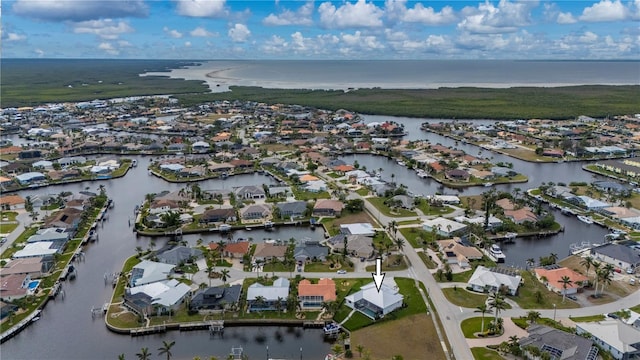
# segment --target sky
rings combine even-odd
[[[1,49],[3,58],[131,58],[156,59],[480,59],[640,59],[640,0],[556,1],[530,0],[468,1],[351,0],[337,1],[308,1],[258,0],[254,1],[194,0],[147,1],[143,0],[8,0],[1,3]]]

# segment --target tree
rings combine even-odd
[[[125,354],[123,353],[118,355],[118,360],[125,360]]]
[[[222,280],[225,286],[226,286],[226,283],[230,276],[229,274],[229,270],[227,269],[222,269],[220,272],[221,276],[221,280]]]
[[[266,298],[262,296],[256,296],[253,302],[253,303],[256,307],[261,308],[266,304]]]
[[[490,310],[486,307],[488,306],[484,303],[483,304],[477,307],[476,310],[473,311],[476,313],[481,313],[482,318],[481,323],[481,333],[484,332],[484,315]]]
[[[403,251],[404,246],[405,242],[402,238],[396,238],[395,243],[399,251]]]
[[[147,347],[143,347],[140,352],[136,354],[139,360],[150,360],[151,354],[150,355],[149,350]]]
[[[570,277],[565,275],[566,276],[562,276],[562,277],[558,282],[562,284],[563,290],[563,297],[562,302],[566,301],[565,300],[566,295],[566,291],[568,286],[573,284],[573,282]]]
[[[527,270],[528,268],[529,270],[529,268],[534,266],[535,264],[535,259],[533,258],[530,258],[526,259]]]
[[[552,265],[553,264],[557,263],[558,257],[558,255],[554,253],[550,253],[549,258],[552,261]]]
[[[160,217],[161,220],[167,228],[178,227],[180,224],[180,213],[176,211],[168,211],[168,212],[161,214]]]
[[[586,267],[587,274],[586,275],[588,278],[590,268],[594,263],[594,261],[593,257],[589,256],[587,256],[581,260],[580,264]]]
[[[496,198],[496,194],[494,189],[491,190],[483,193],[482,196],[483,205],[485,212],[485,217],[484,226],[486,230],[489,226],[489,219],[491,212],[491,211],[495,205]]]
[[[359,355],[359,357],[362,357],[362,354],[364,350],[364,346],[360,344],[355,347],[355,348]]]
[[[539,312],[535,311],[530,311],[528,312],[527,313],[527,319],[531,324],[536,323],[540,319],[541,315]]]
[[[224,261],[223,260],[224,249],[226,245],[226,243],[222,240],[221,240],[217,242],[218,247],[217,248],[220,254],[220,262]]]
[[[500,312],[501,311],[506,309],[506,303],[504,299],[504,295],[497,291],[493,291],[489,296],[489,307],[495,311],[495,321],[497,324],[499,314]]]
[[[175,341],[168,342],[163,340],[163,345],[159,348],[158,349],[159,353],[158,354],[159,356],[166,355],[167,359],[168,360],[170,360],[172,355],[171,350],[171,348],[175,345]]]
[[[209,286],[211,286],[211,278],[213,277],[213,273],[214,267],[210,265],[208,265],[206,269],[208,276],[209,282]]]
[[[340,305],[337,301],[327,301],[322,303],[322,307],[329,315],[333,315],[338,309]]]

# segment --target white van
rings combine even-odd
[[[629,279],[629,284],[635,286],[636,282],[636,279],[632,278]]]

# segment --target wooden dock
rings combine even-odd
[[[132,336],[141,336],[151,334],[162,333],[166,333],[167,329],[166,325],[156,325],[158,326],[153,326],[130,330],[131,337]]]

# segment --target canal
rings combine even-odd
[[[133,208],[144,201],[145,194],[167,190],[177,190],[185,185],[168,183],[147,173],[149,158],[135,157],[140,165],[131,169],[125,177],[106,181],[70,184],[19,192],[21,196],[86,190],[97,191],[98,185],[105,185],[107,193],[115,202],[115,208],[108,211],[108,219],[98,226],[98,241],[89,244],[85,250],[85,260],[76,264],[78,275],[75,280],[65,282],[63,287],[66,296],[49,302],[42,314],[41,319],[2,345],[2,359],[116,359],[119,354],[124,353],[127,359],[135,358],[142,347],[148,347],[154,358],[163,340],[177,341],[172,351],[175,359],[192,359],[195,355],[205,359],[213,355],[225,359],[233,347],[241,346],[251,359],[267,358],[267,346],[270,357],[278,358],[299,359],[302,350],[303,359],[323,359],[330,350],[331,344],[324,341],[322,331],[318,329],[271,327],[227,327],[223,338],[218,337],[210,338],[208,331],[177,332],[173,331],[165,334],[137,337],[115,334],[107,330],[102,318],[91,318],[90,309],[109,301],[112,294],[112,287],[104,282],[104,274],[119,271],[125,259],[134,254],[136,246],[148,247],[149,238],[141,237],[137,239],[127,221],[133,216]],[[234,237],[252,237],[257,241],[270,237],[276,239],[302,238],[306,237],[316,239],[322,236],[322,231],[292,227],[266,233],[258,230],[238,232]],[[268,176],[256,174],[231,177],[226,180],[208,180],[200,183],[201,189],[220,189],[234,186],[276,182]],[[194,244],[200,236],[206,241],[217,241],[221,235],[214,234],[208,235],[189,235],[184,238]],[[167,239],[157,238],[156,247],[162,247]]]

